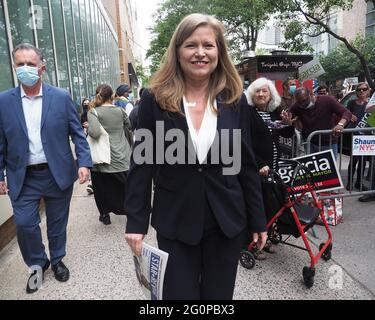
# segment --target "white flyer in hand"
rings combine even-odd
[[[167,264],[168,258],[168,253],[161,250],[157,248],[151,246],[143,242],[142,244],[141,257],[133,256],[135,265],[135,269],[137,278],[142,287],[142,290],[145,295],[146,299],[151,300],[162,300],[164,276]]]
[[[366,106],[365,112],[366,111],[367,113],[369,109],[375,105],[375,91],[374,93]]]

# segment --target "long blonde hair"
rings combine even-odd
[[[242,82],[232,61],[229,56],[226,41],[224,37],[224,27],[222,23],[212,16],[200,14],[190,14],[181,21],[173,35],[159,71],[154,76],[151,81],[150,90],[154,95],[157,102],[162,109],[175,113],[181,113],[180,105],[185,91],[185,84],[183,72],[178,60],[178,50],[185,40],[192,35],[197,28],[204,26],[210,26],[215,32],[218,49],[219,58],[217,67],[210,77],[209,86],[209,95],[213,101],[220,93],[224,103],[229,104],[238,101],[242,93]]]

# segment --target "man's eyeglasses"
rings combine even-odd
[[[357,90],[357,92],[361,91],[365,92],[369,89],[367,88],[357,88],[356,92]]]

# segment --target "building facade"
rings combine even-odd
[[[363,0],[354,0],[352,8],[349,10],[336,9],[331,11],[326,22],[333,32],[349,40],[354,40],[358,36],[365,36],[365,30],[367,35],[367,25],[366,20],[370,21],[369,15],[368,13],[366,18],[366,12],[369,10],[371,1],[367,3]],[[308,38],[308,39],[314,50],[315,54],[319,54],[322,53],[327,54],[335,49],[341,41],[326,33],[324,33],[316,37]],[[374,23],[374,18],[371,22]]]
[[[102,1],[96,0],[0,0],[0,68],[2,75],[0,79],[0,91],[6,90],[19,84],[12,68],[13,61],[11,53],[14,47],[22,42],[28,42],[42,49],[47,69],[43,79],[46,83],[66,89],[71,93],[73,99],[78,105],[83,98],[93,96],[98,85],[105,82],[115,87],[120,81],[120,64],[118,50],[118,39],[117,32]]]
[[[138,32],[137,23],[137,13],[135,4],[129,0],[102,0],[102,2],[107,11],[111,21],[115,27],[118,37],[119,63],[119,75],[121,83],[128,83],[133,88],[139,87],[138,79],[135,70],[137,61],[141,61],[139,48],[136,44],[137,32]]]

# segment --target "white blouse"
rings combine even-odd
[[[183,99],[183,104],[189,130],[190,136],[192,140],[199,163],[201,164],[205,162],[207,155],[214,141],[217,129],[217,115],[211,107],[209,102],[208,102],[199,131],[197,132],[194,127],[192,121],[189,111],[190,108],[194,108],[194,106],[189,106],[184,96]],[[215,99],[213,106],[217,109],[217,103]]]

